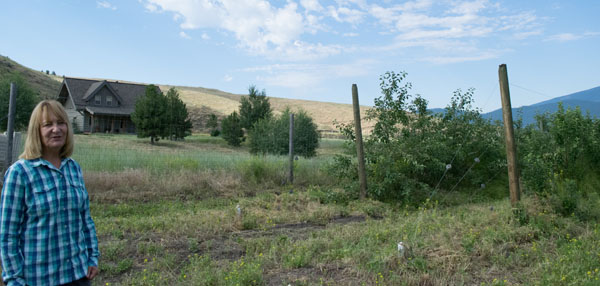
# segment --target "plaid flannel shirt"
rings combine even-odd
[[[5,173],[1,199],[0,224],[0,256],[2,264],[2,279],[8,286],[25,285],[58,285],[68,283],[85,277],[89,266],[97,266],[99,257],[98,244],[94,223],[90,215],[88,194],[83,182],[83,178],[80,166],[70,158],[62,159],[61,165],[58,169],[46,160],[39,158],[31,160],[22,159],[13,164]]]

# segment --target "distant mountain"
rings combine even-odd
[[[515,120],[521,117],[524,125],[535,123],[534,115],[538,114],[542,114],[546,112],[553,113],[558,110],[558,103],[562,102],[565,109],[580,107],[583,114],[589,113],[592,117],[600,118],[600,86],[594,88],[555,98],[537,103],[532,105],[513,108],[513,119]],[[502,109],[483,114],[483,117],[502,121]]]

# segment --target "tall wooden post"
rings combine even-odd
[[[10,86],[9,110],[8,114],[7,133],[7,151],[5,159],[5,169],[8,169],[12,163],[13,157],[13,147],[14,125],[16,109],[16,101],[17,87],[15,83],[11,83]]]
[[[367,183],[366,176],[363,141],[360,114],[360,109],[358,96],[357,85],[353,83],[352,88],[352,92],[353,104],[354,116],[356,139],[356,143],[358,162],[358,172],[360,188],[360,199],[364,199],[366,196]]]
[[[288,182],[293,185],[293,177],[294,157],[294,147],[293,142],[294,134],[293,136],[294,122],[294,114],[290,112],[290,116],[289,121],[290,121],[289,128],[289,165]]]
[[[499,80],[502,104],[506,146],[506,148],[510,193],[510,200],[513,208],[520,199],[520,190],[518,169],[517,162],[517,154],[516,145],[514,137],[514,133],[512,115],[512,111],[509,88],[509,85],[507,73],[507,69],[505,64],[501,64],[499,67]]]

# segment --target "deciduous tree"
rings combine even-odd
[[[39,99],[37,94],[18,73],[13,73],[3,76],[0,80],[0,115],[0,130],[4,131],[7,127],[7,117],[9,108],[10,90],[10,82],[15,83],[17,87],[15,122],[15,130],[22,130],[26,129],[29,121],[30,115],[37,102]]]

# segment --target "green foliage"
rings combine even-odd
[[[39,99],[35,92],[23,78],[19,73],[11,73],[6,76],[3,76],[0,80],[0,114],[4,114],[0,118],[0,131],[5,131],[7,127],[10,95],[10,85],[12,81],[17,87],[15,122],[15,130],[25,130],[27,127],[31,113],[36,104]]]
[[[288,107],[279,117],[259,120],[249,132],[250,149],[251,153],[258,154],[268,154],[285,155],[289,153],[289,134],[290,114],[291,112]],[[293,131],[294,135],[293,141],[294,149],[294,154],[306,157],[312,157],[316,155],[316,150],[319,145],[319,141],[320,137],[316,125],[308,114],[305,111],[301,110],[294,115],[294,127]]]
[[[131,114],[131,118],[136,127],[136,133],[139,138],[143,138],[150,137],[152,145],[158,137],[164,137],[168,134],[167,125],[164,124],[168,102],[166,97],[160,91],[156,85],[149,85],[146,89],[145,96],[139,98],[136,103],[135,111]]]
[[[131,116],[132,120],[136,126],[136,133],[139,138],[143,138],[150,137],[152,144],[160,138],[169,138],[173,140],[180,139],[190,135],[192,126],[191,122],[188,118],[188,114],[187,107],[180,98],[178,92],[172,87],[165,96],[155,85],[149,85],[146,89],[145,95],[137,100],[135,110]]]
[[[403,83],[407,73],[388,72],[380,77],[382,96],[376,99],[374,108],[369,111],[367,118],[376,121],[373,133],[365,143],[365,153],[368,176],[368,193],[376,199],[417,203],[426,199],[435,193],[451,190],[458,186],[479,186],[489,181],[504,165],[499,127],[482,118],[479,110],[472,107],[474,90],[470,89],[465,92],[460,90],[455,91],[449,104],[443,113],[432,115],[427,110],[427,101],[418,95],[414,96],[409,93],[412,85],[408,83]],[[355,180],[356,167],[347,165],[352,161],[337,157],[337,166],[330,169],[351,180]],[[341,131],[353,139],[351,130],[345,125],[340,125]],[[450,163],[451,169],[445,168]]]
[[[241,98],[239,109],[240,120],[243,128],[247,130],[251,130],[258,121],[262,119],[268,119],[272,116],[272,112],[269,100],[266,95],[266,93],[264,90],[258,91],[255,86],[249,86],[249,93],[247,97],[243,96]]]
[[[166,94],[167,108],[165,116],[166,116],[166,122],[168,126],[167,134],[169,138],[174,139],[182,139],[187,136],[191,135],[192,124],[188,117],[189,117],[188,111],[185,103],[180,99],[179,94],[175,88],[170,88]]]
[[[244,132],[242,128],[242,124],[240,118],[235,111],[222,120],[222,137],[226,140],[229,145],[236,146],[240,146],[241,143],[244,136]]]
[[[220,131],[218,128],[218,119],[216,115],[211,113],[209,116],[208,121],[207,119],[206,127],[210,129],[210,135],[214,137],[218,136],[220,135]]]

